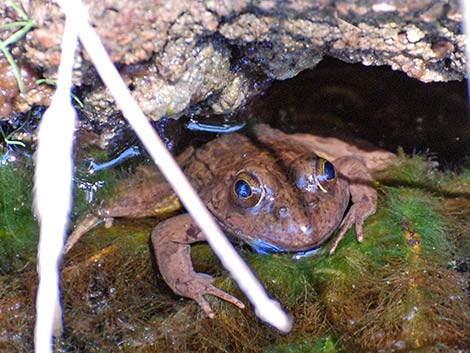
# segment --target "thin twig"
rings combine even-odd
[[[16,21],[18,22],[13,22],[1,25],[0,28],[1,29],[9,29],[17,27],[22,27],[29,23],[26,21]]]
[[[56,85],[55,81],[51,79],[47,79],[43,78],[36,81],[37,86],[38,85],[43,84],[43,83],[48,85],[51,86],[55,87]],[[71,96],[78,105],[82,108],[84,108],[84,104],[83,103],[78,96],[71,92]]]
[[[470,103],[470,4],[469,0],[460,0],[461,9],[463,16],[463,25],[465,36],[465,50],[466,66],[467,88],[467,98]]]
[[[10,53],[7,46],[3,44],[6,43],[0,40],[0,50],[4,55],[9,64],[10,65],[14,75],[17,82],[20,93],[23,95],[25,94],[25,88],[21,75],[21,73],[13,57]]]
[[[38,265],[39,283],[36,302],[35,349],[36,353],[52,353],[52,336],[62,334],[62,311],[60,303],[59,268],[63,255],[63,247],[71,208],[72,192],[73,158],[73,138],[76,116],[70,97],[74,57],[77,44],[77,24],[72,16],[67,15],[62,42],[62,52],[58,75],[57,87],[50,106],[42,117],[38,135],[38,146],[36,156],[35,179],[35,206],[40,224],[40,237],[38,247]]]
[[[225,267],[236,281],[244,293],[253,304],[259,317],[282,331],[288,332],[291,327],[291,320],[281,308],[278,302],[268,297],[263,287],[246,264],[238,254],[222,232],[205,206],[202,202],[161,140],[133,98],[108,55],[95,31],[88,22],[88,15],[80,0],[57,0],[65,13],[77,17],[81,22],[78,27],[80,40],[94,64],[101,78],[111,93],[124,115],[163,174],[172,186],[182,202],[195,221],[205,234],[210,245]]]

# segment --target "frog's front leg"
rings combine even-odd
[[[334,161],[335,166],[339,172],[339,178],[345,179],[349,185],[349,189],[351,197],[352,204],[347,213],[344,217],[339,227],[339,232],[330,251],[330,254],[334,253],[339,243],[343,238],[345,234],[354,223],[358,242],[363,242],[363,225],[366,218],[375,213],[377,204],[377,193],[372,184],[372,177],[364,162],[357,158],[349,156],[347,157],[342,157]]]
[[[190,254],[190,244],[200,241],[205,241],[206,239],[204,235],[192,220],[188,213],[168,219],[162,222],[156,227],[152,233],[152,240],[159,269],[165,281],[176,294],[190,298],[196,301],[210,318],[214,318],[215,315],[209,304],[203,296],[207,294],[214,295],[239,307],[244,309],[244,304],[236,298],[217,288],[212,285],[213,280],[212,276],[202,273],[196,273],[193,267]]]

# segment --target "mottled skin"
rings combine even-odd
[[[317,156],[307,135],[289,135],[264,125],[258,125],[251,138],[238,134],[223,135],[179,159],[186,174],[211,212],[228,235],[251,245],[260,252],[271,251],[305,251],[316,247],[324,242],[339,228],[338,236],[329,252],[333,253],[346,232],[355,223],[358,241],[363,239],[363,221],[376,210],[376,192],[371,185],[371,176],[363,161],[363,156],[336,156],[332,153],[331,165],[324,159]],[[196,300],[210,318],[215,315],[203,296],[210,293],[243,308],[243,302],[213,286],[211,276],[194,272],[190,256],[190,243],[207,240],[188,214],[183,214],[168,219],[158,224],[152,233],[152,240],[159,268],[165,280],[175,293]],[[101,218],[149,216],[156,209],[155,205],[171,194],[166,183],[150,186],[151,193],[141,189],[142,195],[131,192],[116,198],[80,223],[66,245],[67,252],[78,238]]]

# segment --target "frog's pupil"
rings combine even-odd
[[[335,178],[335,171],[334,167],[331,162],[326,161],[324,166],[324,170],[325,174],[327,180],[331,180]]]
[[[251,188],[247,182],[243,180],[240,180],[235,183],[235,191],[238,197],[242,199],[251,196],[252,193]]]

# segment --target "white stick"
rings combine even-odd
[[[73,171],[72,146],[76,115],[71,103],[70,92],[72,85],[72,71],[77,41],[76,27],[67,16],[62,43],[62,53],[56,90],[50,106],[42,117],[38,135],[38,147],[36,157],[35,180],[35,206],[40,224],[40,237],[38,247],[38,265],[39,283],[36,301],[35,349],[37,353],[52,353],[52,336],[61,332],[62,328],[59,283],[59,267],[62,259],[63,247],[71,206],[72,178]]]
[[[291,319],[281,308],[278,302],[268,297],[263,287],[226,238],[184,175],[181,170],[132,97],[125,84],[107,54],[97,34],[89,24],[87,18],[87,13],[80,0],[56,0],[65,12],[71,14],[80,20],[79,31],[80,40],[87,51],[104,83],[105,83],[124,115],[139,137],[156,164],[173,187],[185,207],[205,234],[210,245],[222,263],[239,285],[242,290],[255,307],[257,315],[262,319],[282,331],[287,332],[291,327]]]
[[[460,0],[460,7],[463,14],[463,25],[465,36],[465,50],[466,66],[467,88],[467,93],[469,103],[470,101],[470,0]]]

